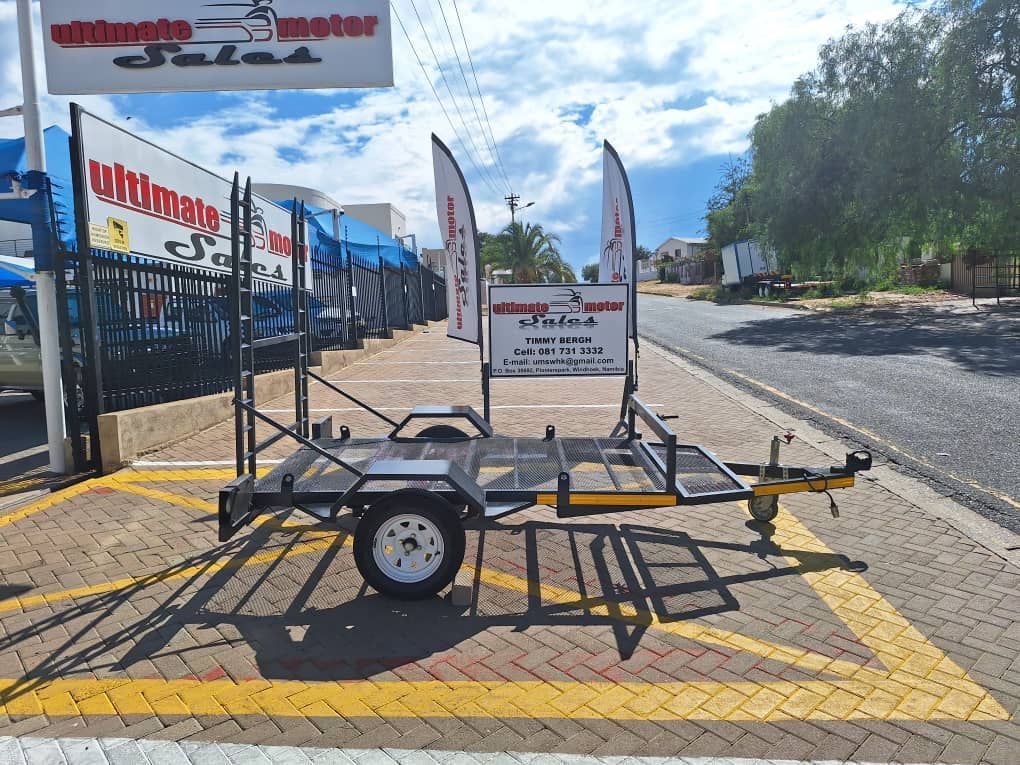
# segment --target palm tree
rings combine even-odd
[[[515,223],[507,226],[500,234],[501,244],[500,251],[493,259],[493,265],[512,271],[513,283],[523,284],[532,283],[573,283],[577,281],[575,273],[571,267],[563,258],[559,251],[560,239],[557,235],[547,233],[540,224],[523,224]]]

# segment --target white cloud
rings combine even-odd
[[[818,46],[851,23],[887,20],[902,8],[893,0],[750,0],[746,2],[573,0],[458,0],[498,143],[515,188],[537,204],[535,217],[566,233],[598,225],[597,210],[578,210],[578,196],[593,194],[601,180],[600,147],[603,136],[612,140],[633,172],[643,167],[677,168],[706,157],[743,151],[755,116],[786,96],[794,77],[813,66]],[[392,201],[409,216],[409,227],[426,243],[436,240],[429,135],[433,131],[448,140],[471,180],[481,227],[494,230],[507,222],[502,190],[486,186],[457,142],[398,26],[394,32],[397,88],[363,93],[354,105],[325,90],[294,97],[311,116],[293,118],[271,106],[282,99],[247,93],[227,100],[224,109],[196,118],[150,124],[136,116],[131,129],[197,162],[226,174],[239,167],[260,181],[296,183],[321,189],[344,202]],[[495,175],[464,86],[436,0],[415,0],[482,155],[479,161]],[[0,108],[17,103],[21,96],[13,1],[0,1]],[[394,1],[432,78],[463,133],[408,0]],[[140,96],[127,98],[79,97],[90,110],[115,119]],[[45,97],[45,120],[66,124],[68,98]],[[456,41],[461,42],[451,0],[442,0]],[[16,120],[0,120],[0,135],[14,135],[21,129]],[[297,150],[303,158],[289,162],[281,156],[280,149]]]

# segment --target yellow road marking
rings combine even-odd
[[[608,601],[604,598],[583,598],[579,593],[491,569],[466,566],[464,568],[478,575],[480,581],[503,589],[525,593],[539,592],[542,602],[564,606],[573,606],[597,616],[602,616],[637,626],[643,626],[694,641],[758,655],[763,658],[774,658],[783,663],[814,671],[823,670],[842,677],[852,678],[867,670],[859,664],[838,660],[789,645],[778,644],[690,621],[664,622],[652,612],[637,608],[631,604]]]
[[[751,681],[639,683],[532,681],[435,681],[339,682],[123,679],[94,680],[0,680],[0,714],[19,717],[36,716],[64,717],[87,713],[151,716],[263,714],[272,718],[317,717],[337,719],[366,717],[434,719],[451,717],[492,719],[531,718],[642,720],[719,720],[743,721],[903,719],[897,707],[869,707],[863,695],[870,691],[867,685],[853,681],[788,683],[771,684],[781,688],[777,700],[763,705],[758,698],[764,684]],[[942,713],[944,719],[989,720],[1002,718],[980,707],[966,712],[961,706]]]
[[[224,570],[236,570],[244,567],[277,562],[281,560],[324,550],[336,544],[339,538],[344,546],[352,545],[351,538],[334,532],[321,532],[327,534],[326,538],[294,545],[281,550],[277,549],[237,556],[224,560],[208,562],[184,567],[172,567],[152,575],[126,578],[84,587],[70,589],[33,596],[19,597],[0,601],[0,612],[22,610],[67,600],[106,594],[132,588],[142,588],[161,583],[205,575],[211,575]]]
[[[118,491],[161,501],[191,509],[200,510],[212,513],[218,513],[218,506],[210,502],[191,497],[185,496],[128,483],[117,481],[110,481],[107,486]]]
[[[689,621],[663,622],[653,613],[627,604],[618,604],[489,569],[465,568],[490,585],[530,593],[537,589],[544,602],[575,607],[622,622],[646,626],[691,640],[749,653],[817,673],[830,673],[845,680],[705,683],[440,683],[332,683],[129,680],[55,680],[29,686],[31,680],[0,681],[0,713],[68,715],[76,704],[99,694],[115,699],[120,714],[160,714],[160,704],[167,704],[166,713],[181,713],[183,693],[191,714],[214,707],[219,715],[254,706],[273,716],[294,716],[313,705],[319,717],[323,707],[342,717],[382,713],[386,716],[570,717],[574,718],[778,720],[793,719],[1009,719],[1008,711],[905,619],[857,573],[842,570],[802,571],[806,581],[853,633],[888,669],[880,670]],[[341,545],[351,545],[351,539],[329,530],[326,538],[289,547],[71,590],[3,601],[1,612],[268,563]],[[773,542],[788,550],[834,554],[796,518],[784,511],[777,520]],[[144,495],[206,510],[210,503],[144,488]],[[269,517],[261,522],[282,528],[299,527],[296,523]],[[787,554],[790,565],[800,566],[799,558]],[[301,708],[288,701],[299,693]]]
[[[64,501],[84,493],[94,488],[94,482],[84,482],[52,493],[40,499],[30,503],[8,514],[0,516],[0,528],[9,525],[39,512],[55,506]]]
[[[232,481],[236,476],[236,471],[232,469],[169,469],[139,470],[127,469],[98,480],[104,482],[112,480],[122,483],[157,482],[181,482],[188,481],[215,480]],[[270,472],[272,468],[260,468],[257,472],[257,477],[262,477]]]

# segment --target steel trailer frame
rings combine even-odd
[[[636,369],[632,360],[625,384],[620,419],[609,438],[564,438],[549,424],[541,438],[496,436],[488,420],[467,406],[419,406],[398,422],[309,370],[307,288],[301,254],[305,252],[305,211],[296,202],[292,213],[294,332],[280,337],[256,340],[253,331],[252,195],[250,178],[243,186],[236,175],[231,199],[233,272],[231,295],[235,374],[235,437],[237,477],[219,493],[219,540],[225,543],[268,508],[296,508],[321,522],[335,523],[344,507],[372,533],[355,533],[355,558],[366,581],[384,594],[400,598],[432,597],[450,583],[462,563],[465,523],[502,517],[537,505],[554,508],[559,518],[574,518],[655,508],[746,501],[754,519],[767,522],[776,516],[779,495],[801,492],[827,493],[833,515],[839,515],[829,491],[854,486],[856,473],[871,469],[871,454],[864,451],[848,454],[843,465],[815,468],[782,465],[779,461],[780,437],[773,438],[770,460],[762,464],[725,462],[700,445],[682,443],[664,418],[636,397]],[[294,346],[295,422],[288,427],[259,410],[256,401],[254,352],[257,348],[286,343]],[[356,439],[345,425],[335,435],[331,418],[310,422],[308,386],[312,379],[389,425],[387,435]],[[259,473],[258,454],[287,437],[300,445],[300,449],[266,475]],[[405,559],[422,565],[420,582],[399,567]],[[274,432],[259,443],[256,438],[256,422],[267,424]],[[658,440],[644,441],[638,423]],[[470,435],[449,423],[460,423],[474,432]],[[430,425],[410,436],[413,427]],[[483,364],[483,390],[488,382]]]

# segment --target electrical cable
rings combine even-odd
[[[466,55],[468,59],[478,99],[481,104],[487,130],[483,129],[483,136],[485,136],[490,149],[494,156],[498,167],[508,188],[512,194],[512,186],[497,144],[491,122],[482,92],[468,41],[457,2],[457,0],[452,0]],[[453,42],[453,37],[442,4],[442,0],[437,0],[455,52],[457,47]],[[465,71],[458,54],[457,58],[466,87],[470,92]],[[475,114],[481,124],[481,120],[476,109]]]
[[[482,174],[483,179],[497,195],[502,194],[490,171],[486,168],[484,163],[481,159],[482,153],[479,149],[473,133],[468,127],[457,99],[446,75],[443,67],[414,0],[409,0],[427,44],[436,63],[441,80],[451,98],[454,108],[458,115],[459,119],[479,161],[475,162],[476,166],[483,169]]]
[[[402,30],[411,50],[417,61],[430,88],[449,124],[452,132],[466,155],[480,177],[485,178],[474,157],[468,150],[466,145],[458,132],[450,115],[429,76],[427,68],[418,53],[413,43],[398,11],[395,4],[391,2],[390,4],[399,25]],[[493,187],[497,194],[502,194],[497,189]]]

